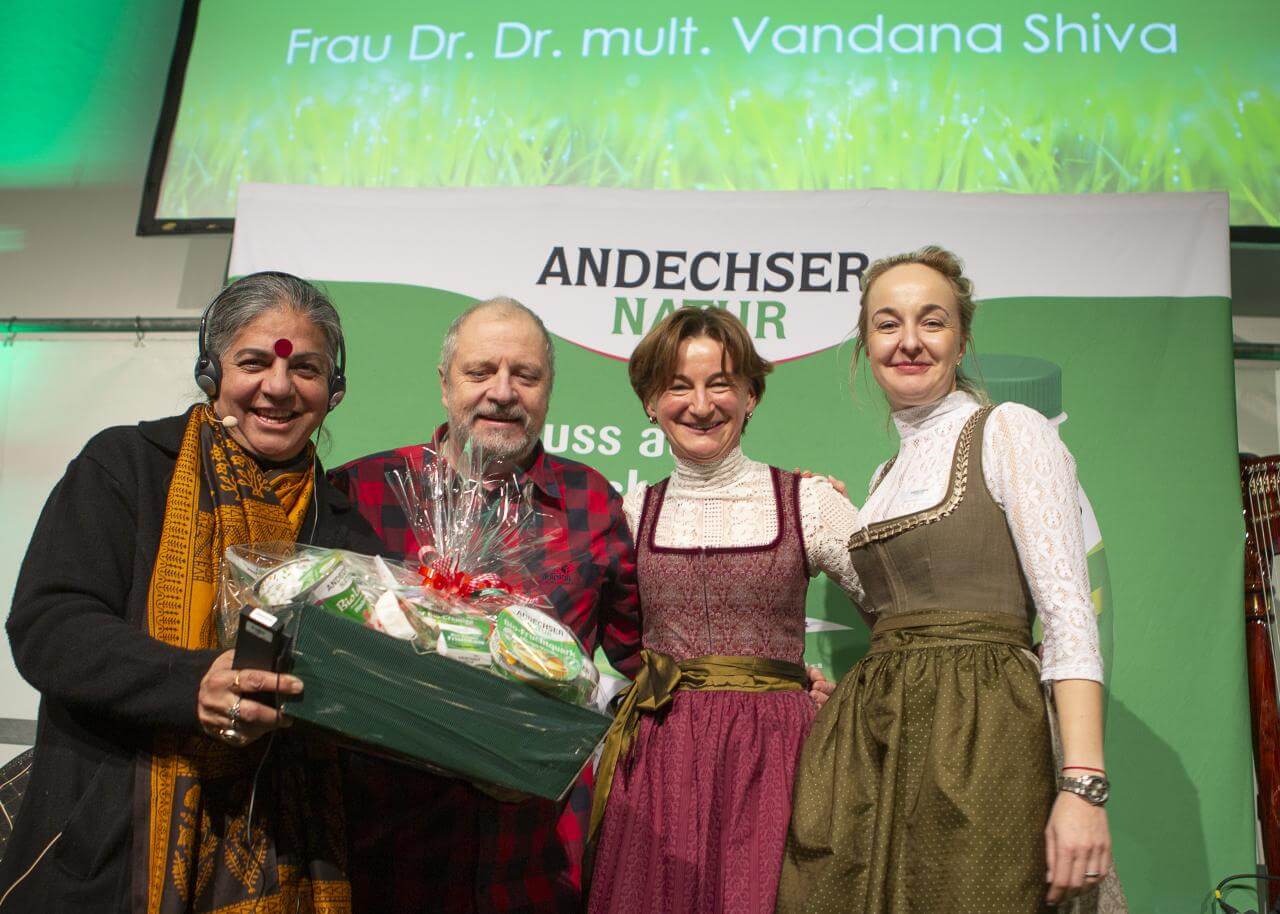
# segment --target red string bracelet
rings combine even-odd
[[[1070,765],[1068,766],[1063,766],[1063,771],[1070,770],[1082,770],[1094,772],[1101,774],[1106,774],[1104,769],[1087,766],[1075,765]]]

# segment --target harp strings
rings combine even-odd
[[[1280,516],[1280,466],[1269,462],[1252,465],[1247,469],[1249,506],[1251,532],[1258,558],[1259,577],[1263,585],[1263,620],[1272,661],[1272,667],[1276,694],[1280,694],[1280,630],[1275,613],[1276,538],[1272,533],[1273,522]]]
[[[1250,484],[1251,512],[1255,547],[1258,553],[1260,577],[1263,584],[1263,624],[1266,631],[1274,665],[1276,656],[1275,627],[1272,622],[1275,616],[1275,539],[1270,530],[1276,513],[1277,475],[1268,464],[1260,464],[1250,468]]]

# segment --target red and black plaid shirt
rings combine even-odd
[[[536,799],[517,804],[498,803],[461,781],[438,777],[363,756],[351,756],[346,791],[353,903],[357,914],[436,911],[452,914],[488,914],[492,912],[577,912],[581,907],[581,863],[590,807],[589,769],[562,805]],[[591,652],[599,644],[616,668],[629,675],[638,663],[640,627],[632,543],[619,496],[599,473],[580,463],[547,454],[539,443],[521,483],[530,482],[540,521],[539,535],[550,535],[531,567],[558,616]],[[400,467],[423,447],[419,444],[362,458],[331,471],[330,478],[377,531],[392,557],[416,557],[418,543],[385,478],[386,470]],[[438,444],[445,430],[442,425],[432,442]]]

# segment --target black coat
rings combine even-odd
[[[169,485],[186,423],[185,415],[100,432],[72,462],[44,506],[19,574],[7,626],[17,670],[42,694],[31,778],[0,867],[0,912],[128,912],[131,908],[132,803],[136,753],[147,748],[156,727],[198,732],[197,694],[200,681],[219,652],[183,650],[154,640],[146,632],[147,599]],[[378,552],[381,544],[351,504],[317,472],[317,496],[303,524],[301,541],[365,552]]]

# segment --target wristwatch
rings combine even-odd
[[[1063,777],[1060,782],[1060,789],[1078,795],[1092,805],[1100,807],[1105,806],[1110,796],[1110,784],[1106,777],[1098,775],[1087,775],[1080,777]]]

